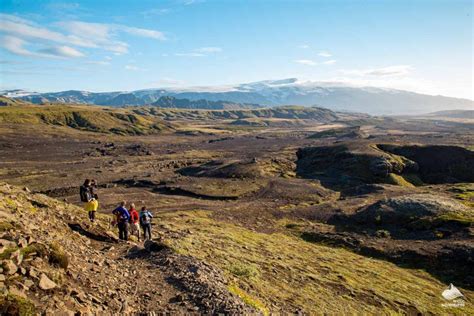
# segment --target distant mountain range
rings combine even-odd
[[[232,86],[214,87],[200,87],[177,89],[153,89],[124,92],[102,92],[98,93],[73,90],[48,93],[36,93],[19,90],[13,90],[1,91],[0,94],[13,98],[17,98],[38,104],[45,103],[78,103],[114,106],[163,105],[169,107],[173,102],[163,102],[167,99],[158,100],[163,97],[173,97],[177,99],[187,99],[191,101],[196,101],[206,108],[213,108],[220,109],[225,108],[223,103],[260,105],[268,107],[286,105],[322,106],[333,110],[370,113],[368,114],[421,114],[439,111],[457,109],[466,110],[474,108],[474,104],[472,100],[439,96],[426,95],[407,91],[383,88],[349,86],[339,83],[301,82],[294,78],[288,79],[263,81]]]
[[[208,109],[212,110],[229,109],[253,109],[262,107],[261,105],[255,104],[240,103],[225,101],[211,101],[203,99],[198,100],[180,99],[170,96],[164,96],[159,98],[156,102],[152,103],[153,106],[158,106],[164,108],[170,108],[193,109]]]

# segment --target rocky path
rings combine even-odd
[[[254,310],[243,303],[241,299],[228,291],[227,281],[222,271],[192,257],[177,254],[159,241],[149,241],[144,243],[120,242],[109,229],[106,216],[100,219],[93,225],[89,224],[84,211],[72,205],[8,185],[0,184],[0,315],[7,315],[22,311],[27,314],[38,313],[49,315],[131,314],[144,313],[175,314],[214,313],[255,314]]]

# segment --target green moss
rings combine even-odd
[[[16,210],[18,206],[12,199],[5,197],[4,200],[6,202],[7,206],[10,210]]]
[[[375,232],[375,236],[381,238],[390,238],[391,236],[390,232],[386,230],[378,230]]]
[[[8,231],[14,228],[14,225],[10,222],[6,222],[2,221],[4,222],[0,222],[0,232],[3,232]]]
[[[10,258],[12,253],[16,251],[19,248],[15,247],[11,247],[6,249],[1,253],[0,254],[0,260],[8,259]]]
[[[259,300],[253,297],[241,289],[235,284],[231,284],[228,288],[229,292],[234,293],[232,294],[236,295],[241,298],[244,303],[260,311],[265,315],[269,314],[268,310],[263,303]]]
[[[423,181],[420,179],[418,175],[414,174],[403,174],[402,177],[408,182],[414,185],[415,186],[420,186],[424,185]]]
[[[32,243],[26,247],[21,249],[22,254],[25,256],[27,256],[34,253],[41,257],[45,257],[48,255],[48,251],[46,246],[42,244],[34,243]]]
[[[20,297],[10,294],[4,296],[0,296],[0,315],[15,315],[22,316],[36,315],[37,313],[35,306],[32,302],[24,298]]]
[[[255,232],[233,224],[210,219],[207,212],[173,212],[160,215],[160,222],[171,227],[173,231],[193,230],[193,234],[177,239],[168,239],[174,249],[178,249],[180,253],[193,256],[228,272],[231,276],[238,279],[239,288],[245,290],[251,301],[256,298],[265,306],[271,306],[277,302],[278,308],[300,308],[309,314],[351,314],[355,312],[367,314],[398,314],[404,311],[396,306],[415,306],[423,313],[444,313],[443,301],[438,292],[446,286],[424,271],[401,268],[388,262],[364,257],[343,249],[330,247],[305,241],[291,231],[287,234],[279,233],[268,234]],[[255,266],[259,272],[259,276],[255,278],[240,277],[231,272],[232,266],[237,262]],[[375,300],[364,300],[368,288],[375,293]],[[469,313],[472,309],[467,305],[460,313]],[[466,289],[461,290],[469,297],[472,292]],[[283,228],[286,223],[278,222],[279,227]]]
[[[285,228],[292,229],[296,229],[300,227],[301,225],[302,224],[294,223],[287,223],[286,225],[285,223]]]
[[[69,264],[69,259],[68,255],[64,252],[58,244],[51,244],[50,247],[49,260],[50,264],[52,264],[60,267],[66,270]]]
[[[41,125],[67,127],[79,130],[98,133],[114,133],[120,135],[140,135],[149,134],[172,129],[170,123],[165,123],[158,117],[133,114],[131,110],[125,109],[110,109],[96,106],[92,107],[88,106],[70,105],[45,105],[41,106],[31,105],[26,106],[4,107],[0,108],[0,122],[7,122],[13,124],[20,124]]]
[[[252,264],[245,263],[239,262],[235,262],[230,265],[229,264],[228,271],[229,271],[234,275],[238,277],[241,277],[249,279],[252,278],[257,278],[260,274],[260,270],[259,272],[258,267]]]
[[[469,207],[474,208],[474,184],[466,183],[468,184],[460,184],[453,187],[448,191],[455,193],[453,197],[459,200],[464,204]]]
[[[457,194],[454,196],[458,199],[465,200],[469,200],[474,199],[474,191],[467,191],[469,192],[465,192]]]
[[[387,183],[401,186],[406,187],[413,187],[415,186],[411,183],[405,180],[402,176],[392,173],[390,173],[386,180]]]
[[[438,216],[433,220],[437,223],[451,222],[455,222],[462,225],[468,226],[474,223],[474,216],[467,216],[463,214],[452,212],[444,214]]]

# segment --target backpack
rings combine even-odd
[[[80,197],[82,202],[88,202],[90,199],[90,193],[88,188],[84,186],[81,186],[80,189]]]
[[[140,222],[142,225],[149,224],[150,222],[150,218],[148,214],[148,212],[143,212],[140,217]]]

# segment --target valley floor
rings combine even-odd
[[[219,126],[208,126],[211,130],[190,124],[189,130],[198,129],[200,133],[173,133],[136,137],[85,132],[63,127],[0,126],[0,235],[3,280],[0,284],[8,307],[24,310],[106,313],[159,311],[169,313],[213,313],[396,314],[473,314],[473,293],[472,258],[474,189],[470,181],[440,181],[436,183],[417,183],[424,175],[419,172],[392,174],[382,180],[367,174],[364,163],[376,155],[405,168],[408,164],[405,158],[380,149],[377,144],[407,144],[473,146],[470,128],[463,136],[441,130],[403,132],[404,125],[395,133],[368,125],[360,129],[371,138],[347,131],[328,136],[314,133],[341,127],[332,125],[309,128],[263,128],[230,130]],[[122,200],[146,206],[154,212],[154,242],[117,242],[114,229],[109,226],[111,210]],[[78,188],[86,177],[99,181],[100,219],[96,225],[90,225],[78,199]],[[423,213],[420,222],[407,223],[405,218],[385,218],[384,209],[394,213],[400,205],[439,208],[440,214]],[[465,296],[464,306],[450,307],[440,294],[453,282]],[[300,152],[301,148],[320,148],[345,145],[342,152],[327,151],[321,159],[319,149]],[[69,258],[67,266],[50,258],[58,252]],[[46,290],[41,282],[43,274],[56,285]],[[11,261],[18,269],[10,274]],[[368,183],[352,183],[355,178]],[[342,165],[351,162],[351,169]]]

